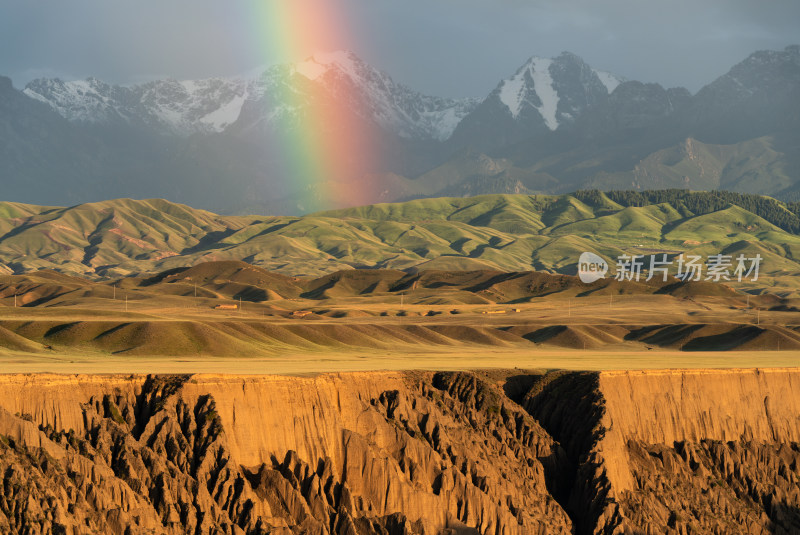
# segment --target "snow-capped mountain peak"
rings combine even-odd
[[[534,56],[512,77],[501,82],[499,96],[500,100],[507,106],[512,116],[516,119],[526,103],[539,112],[547,127],[551,130],[557,129],[559,125],[556,115],[559,97],[553,86],[553,80],[549,70],[554,60]]]
[[[354,78],[358,77],[359,66],[364,64],[354,53],[343,50],[337,51],[324,53],[317,53],[303,61],[298,63],[293,66],[295,71],[305,77],[312,81],[316,81],[322,76],[330,70],[334,68],[346,73]]]
[[[579,57],[569,52],[565,52],[552,59],[535,56],[530,58],[513,76],[502,81],[490,98],[496,98],[516,122],[534,123],[538,121],[551,131],[555,130],[564,124],[573,122],[586,108],[595,104],[604,99],[622,82],[620,78],[610,73],[593,69]]]

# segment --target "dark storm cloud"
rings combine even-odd
[[[0,71],[28,79],[39,72],[63,73],[78,77],[93,76],[122,82],[136,77],[169,75],[179,77],[207,74],[230,74],[243,65],[254,65],[255,55],[248,55],[247,47],[231,47],[229,37],[240,34],[247,18],[236,2],[227,3],[198,0],[191,2],[145,0],[138,2],[126,2],[110,0],[38,1],[34,2],[19,0],[0,4]]]
[[[0,73],[10,75],[18,86],[37,76],[85,77],[91,75],[123,84],[161,76],[185,78],[229,75],[246,71],[271,60],[256,14],[257,2],[296,1],[340,1],[349,29],[342,43],[325,43],[331,47],[345,46],[412,87],[439,95],[483,95],[532,55],[553,56],[564,50],[575,52],[596,68],[612,71],[628,78],[659,82],[667,86],[684,85],[694,91],[758,49],[778,49],[800,41],[800,3],[795,0],[602,0],[533,1],[509,0],[243,0],[232,2],[213,0],[141,0],[135,3],[110,0],[39,1],[13,0],[0,3]]]
[[[402,77],[419,85],[428,81],[430,90],[441,92],[469,88],[483,87],[510,73],[530,55],[552,56],[566,50],[576,53],[597,68],[608,70],[629,78],[658,82],[668,86],[685,85],[694,91],[758,49],[779,49],[800,41],[800,3],[795,0],[754,1],[734,0],[609,0],[517,1],[441,0],[437,1],[409,0],[400,9],[394,3],[378,2],[375,10],[391,6],[397,26],[420,25],[423,29],[410,40],[381,28],[376,28],[375,41],[388,46],[380,52],[402,68]],[[447,66],[442,77],[441,63]]]

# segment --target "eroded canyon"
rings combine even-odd
[[[470,534],[501,535],[551,533],[797,533],[800,528],[800,371],[793,369],[705,371],[539,372],[516,370],[477,372],[381,372],[321,375],[310,377],[262,376],[0,375],[0,531],[17,533],[378,534]]]

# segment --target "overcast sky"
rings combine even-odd
[[[196,78],[238,74],[278,61],[266,35],[269,25],[260,19],[282,9],[275,3],[318,4],[321,12],[335,5],[340,17],[338,36],[305,36],[292,52],[298,59],[318,49],[349,48],[374,65],[388,72],[397,80],[426,93],[450,96],[484,96],[532,55],[551,57],[566,49],[579,55],[594,67],[629,78],[671,86],[683,85],[694,92],[757,49],[780,49],[800,42],[800,0],[268,0],[1,0],[0,5],[0,74],[10,76],[18,88],[36,77],[84,78],[91,75],[114,83],[131,83],[159,77]]]

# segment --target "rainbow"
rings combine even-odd
[[[319,50],[354,49],[356,44],[349,41],[351,35],[342,16],[346,11],[338,0],[257,0],[258,12],[255,21],[266,40],[266,53],[272,62],[278,64],[300,64],[291,80],[299,86],[285,88],[284,94],[266,97],[280,99],[282,104],[307,110],[296,128],[283,128],[276,141],[286,169],[287,190],[300,193],[298,207],[301,211],[310,212],[328,208],[366,204],[375,199],[376,193],[366,175],[374,169],[375,137],[367,121],[362,120],[352,111],[359,106],[361,97],[346,80],[338,80],[336,98],[330,98],[329,84],[312,83],[308,74],[316,64]],[[321,54],[322,62],[337,60],[334,54]],[[308,108],[309,94],[312,105]]]

